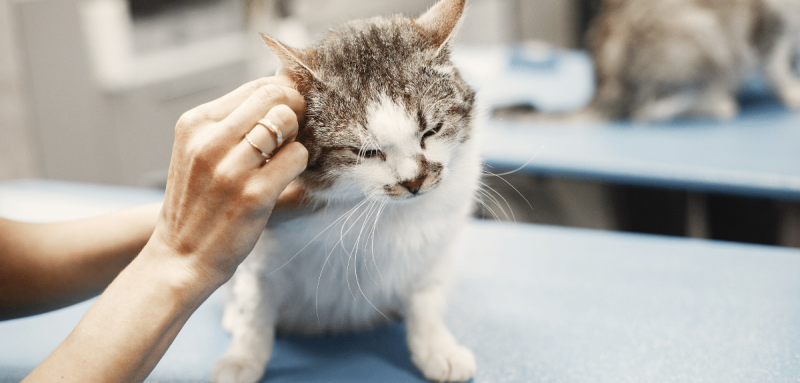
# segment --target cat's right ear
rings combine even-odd
[[[262,33],[261,36],[263,40],[273,53],[277,55],[282,63],[277,74],[287,75],[297,84],[299,92],[303,93],[313,82],[318,80],[313,68],[315,53],[314,49],[299,50],[282,43]]]
[[[440,51],[454,33],[461,17],[465,6],[466,0],[440,0],[438,3],[414,21],[423,34],[427,35]]]

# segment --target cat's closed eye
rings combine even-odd
[[[438,133],[441,129],[443,125],[443,122],[439,122],[433,129],[430,129],[424,132],[422,137],[421,140],[421,145],[424,150],[425,147],[425,139]]]
[[[385,156],[383,152],[379,150],[375,149],[371,149],[363,150],[360,148],[353,147],[349,149],[355,154],[360,157],[369,159],[378,157],[385,161]]]

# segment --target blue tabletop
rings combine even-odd
[[[447,321],[458,338],[475,351],[479,367],[474,382],[798,382],[800,367],[800,250],[792,249],[521,224],[473,221],[462,235]],[[409,360],[402,324],[395,324],[370,332],[346,336],[307,338],[278,338],[266,382],[423,382]],[[39,221],[91,215],[157,199],[159,192],[99,186],[30,181],[0,183],[0,216]],[[214,360],[223,354],[230,337],[221,329],[222,296],[217,292],[192,317],[147,381],[172,382],[206,381]],[[34,367],[69,333],[91,301],[65,309],[29,318],[0,322],[0,382],[16,382]]]

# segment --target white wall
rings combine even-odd
[[[556,46],[573,48],[580,45],[579,26],[579,8],[576,0],[516,0],[518,9],[515,13],[520,16],[517,21],[519,34],[521,39],[533,39],[545,41]]]
[[[15,28],[11,11],[10,0],[0,0],[0,179],[37,177],[38,173],[33,142],[26,119],[24,97],[20,71],[20,57],[15,42]]]

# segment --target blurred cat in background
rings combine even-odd
[[[474,91],[464,82],[450,60],[449,43],[463,11],[465,0],[442,0],[417,19],[398,16],[355,21],[334,30],[311,48],[299,50],[264,35],[264,40],[281,61],[280,73],[291,76],[307,104],[305,124],[296,137],[309,151],[308,169],[297,178],[311,203],[310,210],[281,220],[273,215],[260,241],[229,282],[231,296],[224,311],[223,326],[233,334],[227,353],[216,363],[212,372],[213,382],[253,383],[260,380],[271,358],[275,334],[320,334],[367,329],[403,317],[412,361],[426,378],[436,381],[467,381],[476,369],[473,353],[458,342],[443,323],[450,266],[459,228],[466,223],[472,212],[482,166],[473,137]]]
[[[726,120],[736,116],[739,108],[735,97],[745,82],[755,74],[761,74],[785,105],[793,109],[800,109],[800,80],[792,68],[800,40],[800,0],[605,0],[599,14],[592,23],[587,34],[587,47],[594,60],[597,85],[596,94],[588,107],[572,116],[593,119],[609,119],[628,118],[643,122],[665,121],[683,117],[702,117]]]

